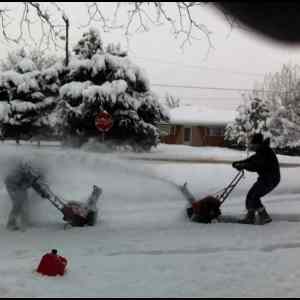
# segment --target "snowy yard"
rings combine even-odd
[[[0,297],[199,297],[296,297],[300,295],[300,262],[299,258],[300,242],[300,190],[299,167],[292,166],[300,163],[300,158],[279,156],[282,167],[282,180],[280,185],[263,200],[274,219],[272,223],[262,226],[231,224],[202,224],[190,223],[183,212],[187,202],[171,182],[182,183],[187,180],[191,190],[196,196],[201,197],[219,190],[228,184],[236,173],[229,163],[233,160],[245,158],[245,153],[221,148],[176,146],[161,145],[151,153],[133,155],[146,160],[134,160],[130,153],[108,154],[46,146],[39,148],[29,145],[17,146],[5,143],[0,146],[0,175],[4,175],[10,161],[17,152],[44,161],[50,184],[54,192],[66,199],[82,200],[88,195],[93,184],[99,184],[104,190],[101,200],[101,221],[96,227],[63,229],[62,216],[51,204],[32,193],[30,205],[32,226],[25,232],[8,232],[5,225],[10,207],[10,203],[2,179],[0,183],[0,234],[1,238],[0,267]],[[53,248],[57,248],[59,253],[69,259],[68,272],[64,277],[47,278],[34,272],[42,256]],[[223,215],[243,213],[245,194],[257,175],[247,173],[245,177],[225,202],[222,210]],[[181,161],[161,161],[167,158]],[[206,162],[212,159],[214,163]],[[191,163],[191,159],[198,162]]]

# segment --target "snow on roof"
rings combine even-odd
[[[217,110],[206,108],[202,108],[195,106],[183,106],[179,107],[169,110],[170,118],[170,124],[183,125],[203,125],[220,126],[224,126],[229,123],[234,121],[236,113],[235,111],[227,110]]]

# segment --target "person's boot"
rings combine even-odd
[[[258,210],[258,224],[261,225],[262,225],[272,222],[272,220],[270,216],[267,212],[265,208],[263,207],[259,209]]]
[[[245,216],[244,218],[239,220],[238,223],[243,224],[255,224],[255,210],[248,210],[248,211]]]
[[[10,230],[18,230],[17,219],[17,215],[13,212],[11,212],[9,216],[7,224],[6,223],[6,228]]]

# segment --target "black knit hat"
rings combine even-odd
[[[255,134],[253,135],[251,140],[251,144],[263,144],[264,139],[262,134],[260,133]]]

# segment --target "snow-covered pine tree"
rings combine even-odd
[[[58,93],[59,81],[57,70],[61,68],[59,63],[55,65],[51,59],[47,60],[45,56],[39,60],[36,52],[31,51],[28,56],[26,50],[21,50],[11,55],[4,65],[13,69],[1,72],[0,77],[0,94],[1,116],[0,120],[1,124],[1,131],[4,137],[16,138],[17,140],[21,138],[29,138],[35,135],[41,135],[50,134],[55,123],[46,122],[48,115],[55,107]],[[42,66],[52,66],[44,70],[38,70]]]
[[[74,48],[76,56],[71,57],[68,72],[66,76],[68,82],[60,88],[60,96],[61,100],[59,112],[61,116],[59,126],[62,135],[66,135],[86,139],[100,135],[95,125],[95,119],[98,113],[104,110],[111,114],[114,122],[111,130],[106,134],[106,138],[123,144],[127,143],[138,149],[148,150],[159,142],[159,131],[157,127],[158,122],[163,119],[167,120],[168,116],[157,97],[150,89],[149,81],[143,71],[129,59],[125,52],[121,51],[120,47],[114,48],[110,46],[104,52],[99,33],[94,28],[92,32],[86,33],[81,41]],[[92,39],[88,36],[98,37]]]
[[[7,71],[11,71],[13,70],[19,73],[24,73],[36,70],[43,70],[52,66],[56,63],[59,58],[55,55],[49,55],[37,48],[31,49],[19,48],[8,53],[7,57],[0,62],[0,69],[2,72]]]
[[[94,54],[103,52],[103,45],[100,33],[96,28],[91,28],[88,32],[84,33],[82,37],[79,41],[74,47],[73,50],[74,52],[79,58],[84,59],[91,59]]]
[[[286,65],[283,65],[280,71],[273,74],[265,75],[264,82],[257,88],[264,91],[261,96],[268,105],[271,115],[269,124],[272,146],[280,153],[299,153],[300,137],[300,106],[299,102],[300,96],[300,74],[299,66],[290,64]]]
[[[229,145],[233,145],[242,148],[248,145],[249,137],[254,134],[259,132],[263,134],[265,138],[271,137],[270,130],[270,111],[268,107],[268,103],[258,98],[248,94],[248,98],[244,105],[239,106],[237,110],[238,114],[234,122],[230,124],[226,127],[225,135],[225,139]]]
[[[270,130],[272,137],[272,146],[277,149],[278,153],[287,153],[292,154],[299,153],[300,149],[300,126],[299,103],[298,106],[295,102],[295,106],[291,104],[286,106],[278,105],[277,109],[273,111],[269,122],[270,126]]]

